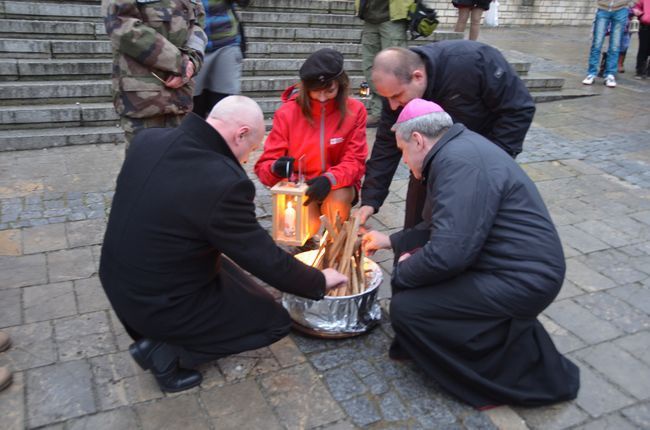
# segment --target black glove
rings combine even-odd
[[[325,176],[319,176],[306,181],[309,187],[306,192],[308,198],[303,205],[306,206],[313,200],[320,203],[326,198],[329,193],[331,189],[331,183],[329,179]]]
[[[272,166],[272,172],[277,176],[285,178],[289,178],[293,172],[293,166],[295,159],[289,156],[283,156],[274,162]]]

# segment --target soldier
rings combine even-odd
[[[144,128],[159,127],[177,127],[184,115],[192,110],[193,77],[201,67],[207,39],[202,29],[205,14],[201,0],[102,0],[102,6],[106,30],[111,39],[113,52],[113,102],[125,132],[127,149],[135,133]]]

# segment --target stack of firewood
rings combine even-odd
[[[360,226],[359,218],[352,217],[344,223],[338,217],[333,226],[325,216],[321,216],[321,222],[324,226],[325,230],[315,257],[311,265],[321,270],[325,268],[333,268],[347,276],[349,280],[347,284],[331,290],[326,294],[330,296],[344,296],[360,294],[366,289],[365,271],[363,265],[363,250],[361,239],[358,234]]]

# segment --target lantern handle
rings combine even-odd
[[[303,160],[305,156],[305,154],[303,154],[298,160],[298,184],[302,184],[304,182],[303,169]]]

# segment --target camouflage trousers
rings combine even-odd
[[[365,78],[370,87],[372,95],[368,111],[369,116],[379,117],[381,110],[381,98],[375,94],[375,88],[371,80],[371,70],[373,61],[376,54],[383,49],[396,46],[403,47],[407,47],[407,40],[406,36],[407,24],[407,20],[400,20],[398,21],[389,21],[379,24],[372,24],[364,21],[362,33],[362,65]]]
[[[185,115],[161,115],[159,116],[144,118],[131,118],[123,116],[120,117],[120,124],[125,134],[125,151],[127,150],[134,136],[143,129],[150,128],[173,128],[179,126]]]

